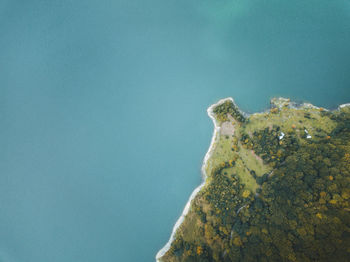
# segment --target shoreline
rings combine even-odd
[[[350,107],[350,103],[345,103],[347,104],[343,104],[339,105],[338,109],[345,108],[346,107]]]
[[[242,112],[236,104],[232,97],[226,97],[228,98],[221,99],[216,103],[211,105],[207,110],[207,114],[214,124],[214,130],[210,145],[208,150],[205,155],[201,169],[202,177],[202,181],[200,185],[194,189],[190,196],[190,197],[185,206],[182,213],[176,222],[172,230],[171,236],[166,244],[157,252],[156,257],[156,262],[160,262],[160,260],[170,248],[175,236],[176,232],[183,222],[186,216],[189,211],[192,201],[205,184],[206,183],[207,175],[205,170],[207,165],[207,163],[211,156],[217,136],[220,130],[220,127],[217,122],[214,116],[213,112],[213,108],[223,103],[228,100],[232,102],[245,117],[256,114],[268,113],[268,110],[258,113],[249,114]],[[305,109],[309,108],[320,109],[320,107],[315,106],[310,103],[303,103],[299,104],[290,104],[288,107],[296,109]],[[350,107],[350,103],[346,103],[338,106],[335,110],[339,110],[345,107]],[[331,111],[330,110],[323,108],[327,111]]]
[[[204,158],[201,170],[203,182],[191,193],[189,200],[187,202],[181,215],[176,222],[172,230],[171,236],[166,244],[157,252],[156,257],[156,262],[160,262],[160,260],[170,248],[171,244],[174,240],[175,235],[177,230],[183,222],[185,217],[189,211],[190,207],[192,201],[205,184],[206,183],[207,175],[205,171],[207,162],[211,156],[217,136],[218,132],[220,128],[213,114],[213,108],[223,103],[228,100],[232,101],[234,103],[233,97],[230,97],[219,100],[217,103],[211,105],[207,110],[207,114],[214,124],[214,130],[209,148]]]

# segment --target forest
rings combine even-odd
[[[186,218],[189,222],[183,224],[167,254],[163,257],[161,261],[253,261],[350,261],[350,111],[323,112],[320,110],[321,117],[329,117],[336,125],[329,133],[322,129],[315,130],[313,139],[307,139],[303,129],[293,128],[280,140],[281,126],[275,125],[257,130],[250,134],[245,133],[244,123],[240,130],[240,146],[254,151],[256,155],[262,159],[265,164],[273,168],[272,172],[257,176],[253,170],[249,171],[259,186],[255,193],[247,190],[235,171],[235,161],[228,161],[212,170],[210,181],[193,202],[190,214]],[[221,122],[226,120],[225,115],[230,114],[241,123],[248,122],[236,107],[225,103],[215,111]],[[303,116],[308,121],[313,115],[308,113]]]
[[[213,111],[215,113],[216,119],[220,121],[221,122],[228,121],[228,114],[232,116],[233,118],[239,122],[245,122],[246,118],[244,116],[238,108],[232,101],[228,100],[223,103],[215,107]]]

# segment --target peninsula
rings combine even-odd
[[[156,258],[158,262],[265,261],[350,261],[350,104],[342,105],[336,110],[331,111],[308,104],[297,104],[285,98],[275,98],[271,100],[271,108],[265,112],[248,115],[240,111],[231,97],[222,100],[208,108],[208,115],[212,118],[215,127],[211,144],[202,166],[203,182],[193,193],[175,227],[169,241],[158,253]]]

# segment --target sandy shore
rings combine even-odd
[[[168,251],[174,239],[176,232],[179,227],[183,222],[190,208],[191,203],[197,194],[205,184],[207,176],[206,171],[207,162],[211,156],[213,151],[215,142],[219,133],[220,127],[217,122],[214,116],[212,109],[228,100],[234,102],[230,96],[229,98],[221,99],[216,103],[210,106],[207,110],[208,115],[212,120],[214,124],[214,130],[209,149],[208,150],[204,158],[201,170],[203,180],[201,184],[193,191],[181,215],[174,225],[171,235],[169,240],[163,248],[159,250],[156,256],[156,262],[160,262],[160,258]]]

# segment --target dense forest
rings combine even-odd
[[[349,111],[325,112],[321,109],[321,117],[327,117],[337,124],[329,133],[320,128],[316,129],[314,139],[307,139],[304,131],[294,127],[280,139],[280,127],[275,125],[257,130],[250,134],[246,133],[243,125],[240,132],[240,146],[254,151],[272,171],[261,176],[256,175],[255,170],[250,170],[250,174],[256,181],[259,186],[255,193],[248,190],[234,171],[235,161],[226,162],[212,170],[210,183],[199,193],[192,205],[192,211],[188,219],[193,224],[188,224],[180,231],[167,254],[163,257],[162,261],[275,261],[350,261],[350,115]],[[227,121],[226,114],[231,114],[239,122],[247,122],[245,118],[233,104],[226,103],[214,110],[220,121]],[[307,112],[304,116],[306,121],[311,117]]]
[[[213,109],[214,114],[215,112],[216,119],[220,121],[221,122],[227,121],[228,119],[228,114],[238,121],[239,122],[245,122],[246,119],[242,113],[238,108],[232,101],[228,100],[223,103],[217,106]]]

